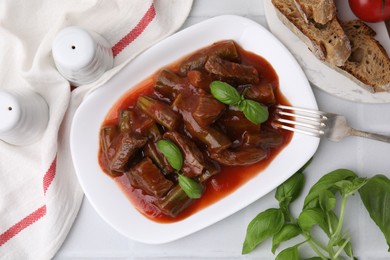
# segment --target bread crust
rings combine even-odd
[[[386,51],[383,47],[374,37],[376,33],[366,24],[359,20],[353,20],[351,21],[343,22],[342,25],[348,36],[352,44],[352,52],[350,57],[346,63],[340,69],[352,77],[351,79],[361,86],[374,92],[384,92],[382,91],[390,92],[390,59]]]
[[[293,0],[271,0],[276,9],[278,18],[306,44],[316,57],[335,66],[343,66],[351,53],[351,48],[349,40],[341,26],[339,20],[335,16],[331,21],[324,25],[312,23],[306,23],[303,19],[295,5]]]
[[[297,9],[307,24],[309,20],[313,20],[315,22],[323,25],[331,21],[336,15],[336,8],[334,0],[294,0],[295,6],[296,4]]]

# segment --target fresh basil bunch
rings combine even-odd
[[[268,108],[265,106],[255,101],[249,99],[245,99],[244,95],[240,95],[238,91],[233,87],[227,83],[219,81],[213,81],[210,85],[210,90],[212,95],[219,101],[224,104],[238,106],[241,112],[243,112],[246,118],[250,121],[255,124],[259,124],[264,122],[268,119],[269,115]]]
[[[271,208],[259,214],[249,223],[242,251],[243,255],[249,253],[265,240],[272,237],[272,253],[276,251],[282,243],[300,235],[303,236],[303,241],[293,246],[283,250],[277,255],[276,260],[291,260],[300,259],[298,247],[306,243],[313,249],[317,256],[309,259],[344,259],[340,256],[344,254],[354,260],[350,233],[343,230],[343,224],[346,208],[347,198],[358,191],[363,202],[371,217],[383,233],[388,245],[390,246],[390,204],[390,180],[381,174],[368,179],[359,177],[352,171],[345,169],[338,169],[323,176],[317,183],[313,185],[305,199],[303,209],[297,218],[293,217],[288,207],[299,195],[304,185],[304,170],[310,162],[277,188],[275,197],[279,203],[279,208]],[[328,243],[324,244],[317,240],[313,231],[314,226],[319,226],[329,238]],[[338,214],[336,212],[337,202],[341,202]]]
[[[199,183],[192,179],[183,175],[179,171],[181,170],[183,163],[183,158],[182,154],[180,150],[173,142],[166,140],[160,140],[156,143],[158,148],[163,154],[166,158],[168,162],[176,172],[178,175],[178,181],[180,186],[184,191],[189,198],[195,199],[200,198],[202,194],[202,187]]]

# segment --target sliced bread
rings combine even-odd
[[[349,40],[340,24],[339,20],[335,17],[330,21],[323,25],[311,22],[307,23],[304,21],[293,0],[272,0],[273,5],[276,7],[277,14],[280,20],[302,40],[315,55],[317,57],[333,66],[340,66],[344,65],[351,53],[351,48]]]
[[[309,20],[312,20],[317,23],[321,24],[325,24],[332,20],[336,15],[336,8],[334,0],[294,0],[295,5],[302,16],[306,23],[309,23]]]
[[[368,26],[360,20],[352,20],[354,21],[343,22],[342,25],[346,33],[350,40],[352,47],[352,52],[346,63],[340,67],[340,71],[361,86],[372,92],[381,92],[385,91],[390,92],[390,58],[381,44],[373,38],[376,33]]]

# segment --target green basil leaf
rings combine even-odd
[[[275,259],[276,260],[300,260],[298,249],[298,245],[291,247],[285,249],[279,253]]]
[[[297,198],[300,194],[303,188],[305,180],[304,175],[302,172],[297,172],[291,177],[282,184],[276,188],[275,198],[279,201],[280,206],[286,207]]]
[[[161,151],[168,161],[171,166],[177,171],[178,171],[182,168],[183,162],[183,158],[182,154],[180,150],[173,142],[166,140],[158,140],[157,145],[158,149]]]
[[[301,234],[301,230],[297,225],[291,224],[285,224],[281,230],[273,236],[272,245],[272,253],[275,253],[276,250],[282,242],[289,240]]]
[[[181,174],[178,174],[178,182],[180,186],[184,191],[187,195],[189,197],[193,199],[197,199],[201,197],[203,190],[202,186],[196,181],[192,179]]]
[[[244,113],[245,117],[250,121],[255,124],[260,124],[268,120],[269,115],[268,108],[265,106],[255,101],[247,99],[240,101],[239,106],[240,110]]]
[[[210,90],[212,95],[219,101],[225,104],[230,105],[236,105],[241,101],[241,97],[239,93],[235,88],[228,84],[224,82],[218,81],[213,81],[210,85]]]
[[[343,180],[349,180],[355,178],[356,178],[356,174],[352,171],[345,169],[340,169],[333,171],[325,175],[321,178],[319,180],[316,184],[313,185],[305,199],[304,204],[304,209],[312,208],[316,208],[317,207],[319,202],[318,199],[319,193],[325,190],[332,188],[336,182]]]
[[[247,254],[256,248],[261,243],[275,234],[283,227],[284,223],[284,217],[283,212],[279,209],[271,208],[262,212],[255,217],[249,224],[247,228],[246,236],[243,245],[242,254]]]
[[[324,190],[320,192],[319,193],[319,204],[322,210],[323,210],[326,212],[328,212],[332,210],[336,207],[336,203],[337,201],[334,193],[328,190]]]
[[[316,256],[317,257],[313,257],[305,259],[306,260],[323,260],[323,258]]]
[[[389,247],[388,251],[390,252],[390,201],[390,180],[386,176],[382,175],[377,175],[367,180],[367,182],[359,191],[360,196],[369,214],[372,219],[380,229],[385,237],[386,240]]]
[[[310,230],[314,225],[318,225],[325,231],[327,231],[326,221],[326,217],[324,212],[321,210],[317,208],[312,208],[314,209],[306,209],[302,211],[298,218],[298,224],[304,232],[310,231]]]

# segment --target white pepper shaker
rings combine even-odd
[[[58,33],[53,43],[52,50],[54,61],[59,72],[74,86],[84,85],[95,81],[103,75],[103,73],[113,67],[113,56],[111,47],[107,41],[100,35],[92,31],[89,31],[79,27],[73,26],[64,29]]]
[[[29,145],[39,140],[44,132],[49,120],[49,110],[48,105],[42,96],[29,89],[21,89],[16,90],[12,89],[13,90],[0,90],[0,140],[13,145]]]

